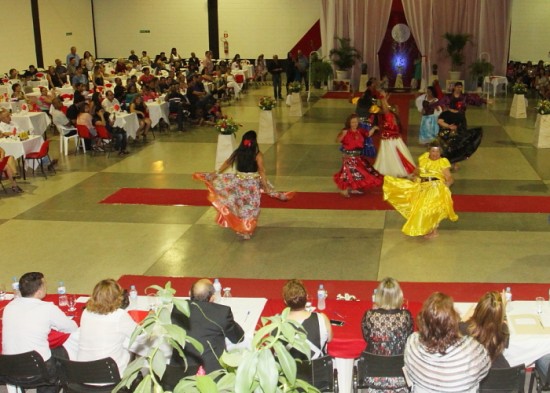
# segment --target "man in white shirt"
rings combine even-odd
[[[102,106],[105,111],[110,114],[119,110],[121,106],[119,101],[115,98],[114,93],[113,91],[108,90],[106,93],[106,97],[102,102]],[[118,110],[115,110],[115,105],[118,105]]]
[[[12,135],[14,130],[15,130],[16,135],[17,133],[18,135],[20,130],[18,128],[12,121],[10,112],[4,109],[0,109],[0,133],[1,133],[5,136],[7,136]]]
[[[47,291],[44,275],[38,272],[31,272],[23,275],[19,281],[19,289],[21,297],[16,298],[5,307],[3,316],[2,349],[3,354],[19,354],[35,350],[40,354],[46,363],[50,375],[55,375],[56,368],[48,340],[48,335],[52,329],[70,334],[79,330],[77,324],[66,316],[57,306],[50,302],[46,302],[42,300],[46,295]],[[57,386],[45,386],[37,389],[37,393],[46,393],[59,391]]]

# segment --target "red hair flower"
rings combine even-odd
[[[243,140],[243,144],[244,146],[249,147],[252,145],[252,141],[248,139],[244,139],[246,140]]]

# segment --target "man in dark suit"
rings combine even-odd
[[[191,289],[190,315],[189,319],[174,307],[171,317],[173,324],[180,326],[186,330],[189,336],[196,339],[205,347],[202,354],[198,353],[192,345],[186,345],[184,352],[190,368],[194,368],[202,364],[207,374],[222,368],[218,360],[226,348],[225,342],[226,338],[234,344],[244,339],[244,331],[234,320],[230,307],[215,303],[215,292],[212,282],[207,279],[202,279],[194,283]],[[170,364],[175,365],[183,365],[184,363],[178,352],[174,350]]]

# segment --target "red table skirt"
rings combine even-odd
[[[326,309],[322,311],[329,319],[340,320],[345,322],[343,326],[332,326],[333,334],[333,339],[328,345],[328,354],[333,357],[354,359],[358,357],[362,351],[366,349],[366,343],[363,338],[361,324],[364,313],[372,307],[372,302],[368,301],[341,301],[326,299]],[[261,316],[271,316],[279,313],[286,307],[282,300],[268,299]],[[409,302],[409,308],[414,317],[418,313],[421,307],[421,303],[417,302]]]

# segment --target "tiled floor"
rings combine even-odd
[[[143,146],[131,147],[132,154],[124,158],[102,155],[61,157],[58,173],[45,180],[40,175],[21,183],[23,195],[0,194],[0,237],[3,241],[0,283],[5,283],[27,271],[38,270],[46,274],[52,292],[57,280],[64,280],[70,292],[89,292],[98,279],[126,274],[137,274],[222,277],[261,277],[319,279],[355,279],[376,280],[390,274],[400,280],[425,281],[548,282],[550,277],[550,223],[547,214],[461,213],[458,223],[443,222],[439,239],[408,238],[399,232],[404,220],[394,211],[364,211],[263,209],[257,232],[251,241],[242,241],[229,230],[215,226],[213,209],[207,207],[107,205],[98,203],[121,187],[202,188],[190,178],[194,171],[213,171],[217,137],[214,128],[202,127],[183,132],[157,133],[157,139]],[[531,109],[528,119],[511,119],[507,113],[511,100],[511,96],[498,98],[492,106],[468,109],[468,124],[483,126],[485,132],[482,146],[471,159],[461,165],[452,191],[456,194],[523,195],[547,195],[550,181],[550,149],[535,149],[531,144],[534,127],[534,113]],[[302,118],[290,117],[284,104],[274,110],[278,132],[276,145],[262,145],[269,179],[281,190],[336,192],[331,175],[339,169],[340,157],[335,137],[345,118],[354,108],[345,100],[320,99],[321,91],[314,91]],[[258,97],[271,93],[271,87],[265,85],[246,94],[242,100],[223,109],[242,124],[244,131],[257,128],[259,118]],[[415,157],[425,149],[416,143],[420,114],[410,109],[409,147]],[[51,156],[59,155],[55,136]]]

